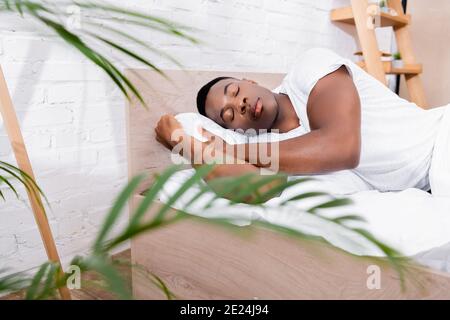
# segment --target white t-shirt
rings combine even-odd
[[[304,127],[306,132],[311,132],[306,107],[309,95],[318,80],[344,65],[352,77],[361,101],[361,153],[359,166],[352,170],[374,189],[382,191],[397,191],[412,187],[429,190],[429,182],[428,175],[435,138],[446,107],[442,107],[425,110],[410,102],[401,98],[384,85],[351,61],[340,56],[330,50],[322,48],[314,48],[303,53],[278,87],[273,92],[284,93],[288,95],[300,120],[300,125]]]

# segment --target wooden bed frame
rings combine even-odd
[[[131,245],[132,262],[158,275],[178,298],[183,299],[450,299],[450,275],[417,266],[407,267],[414,275],[406,279],[406,289],[402,290],[397,272],[383,259],[354,256],[328,245],[318,242],[295,239],[272,231],[260,228],[245,237],[217,225],[200,223],[194,220],[184,220],[132,240]],[[269,88],[277,87],[284,74],[195,71],[164,71],[170,77],[171,83],[152,70],[133,69],[126,72],[143,95],[149,109],[145,109],[134,99],[127,110],[127,122],[129,178],[143,172],[151,174],[159,172],[170,164],[169,152],[155,141],[154,128],[159,117],[166,113],[196,112],[195,99],[197,91],[202,85],[214,77],[226,75],[239,78],[243,77],[255,80],[260,84]],[[142,272],[134,271],[132,284],[135,297],[139,299],[164,299],[162,292],[156,289],[149,279],[142,276]],[[371,264],[380,267],[381,289],[369,289],[367,285]],[[142,198],[140,194],[150,186],[153,180],[149,177],[136,193],[130,203],[130,209],[134,209]]]

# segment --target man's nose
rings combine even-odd
[[[247,98],[244,98],[243,101],[241,101],[238,107],[238,112],[243,115],[244,114],[246,113],[248,105],[247,100]]]

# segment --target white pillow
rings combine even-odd
[[[225,129],[210,119],[198,113],[181,113],[174,116],[180,123],[187,134],[201,141],[205,141],[205,138],[201,136],[199,129],[201,127],[220,137],[229,144],[234,144],[253,143],[267,141],[279,141],[288,139],[302,135],[306,133],[305,129],[301,126],[285,133],[264,133],[253,136],[237,132],[231,129]]]

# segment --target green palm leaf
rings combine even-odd
[[[29,286],[31,282],[30,278],[23,272],[18,272],[20,273],[15,273],[4,276],[0,278],[0,294],[19,291]],[[6,269],[2,269],[1,271],[0,269],[0,274],[2,274],[7,272],[10,271]]]
[[[130,197],[132,196],[135,190],[144,178],[145,176],[141,175],[133,178],[119,195],[114,205],[110,211],[103,224],[94,243],[94,250],[99,253],[101,246],[114,224],[118,219]]]
[[[340,199],[336,199],[322,203],[307,210],[311,213],[316,213],[318,209],[323,209],[341,206],[346,206],[353,203],[350,199],[346,198],[338,198]]]
[[[303,200],[307,198],[322,196],[328,196],[330,195],[324,192],[305,192],[307,193],[300,194],[292,197],[288,199],[283,201],[281,205],[283,205],[289,202],[301,200]]]
[[[31,177],[25,172],[19,168],[13,165],[3,161],[0,161],[0,181],[6,184],[13,192],[18,199],[19,197],[17,190],[11,182],[10,180],[13,179],[21,183],[25,187],[27,191],[34,195],[37,200],[39,205],[44,208],[39,196],[39,195],[43,197],[47,204],[49,206],[49,201],[41,189],[36,183],[32,177]],[[2,171],[8,174],[9,176],[2,175],[1,173]],[[0,189],[1,198],[4,198],[3,194]]]
[[[170,177],[182,167],[180,166],[171,166],[161,174],[156,177],[154,182],[152,186],[145,194],[145,196],[138,207],[135,211],[130,219],[129,227],[132,228],[139,225],[144,215],[156,197]]]
[[[56,286],[56,277],[59,267],[53,263],[48,262],[41,265],[41,266],[36,274],[33,278],[29,287],[26,292],[25,299],[29,300],[33,300],[44,299],[55,294]]]
[[[132,298],[131,293],[127,287],[124,280],[121,276],[117,270],[111,263],[106,256],[95,254],[85,258],[81,259],[76,263],[84,270],[91,270],[95,271],[103,277],[107,281],[109,289],[119,297],[117,298],[128,300]]]
[[[106,54],[92,47],[88,42],[93,39],[101,42],[109,48],[122,53],[134,60],[143,64],[154,70],[164,77],[169,80],[165,73],[153,63],[144,57],[124,47],[114,40],[106,38],[103,34],[85,28],[94,27],[98,29],[99,25],[92,16],[102,13],[114,16],[109,21],[115,21],[117,25],[126,23],[135,25],[147,30],[152,30],[165,33],[188,41],[197,45],[202,42],[186,33],[195,29],[177,24],[166,19],[112,5],[99,1],[71,1],[55,3],[43,1],[15,0],[2,0],[0,4],[0,10],[19,13],[24,18],[31,18],[44,24],[59,36],[67,44],[74,48],[105,72],[107,76],[111,79],[127,99],[132,99],[131,93],[145,106],[145,102],[141,94],[135,86],[111,61]],[[63,24],[70,14],[61,9],[70,5],[78,6],[85,13],[94,13],[83,15],[83,23],[81,29],[68,30]],[[114,34],[140,45],[150,51],[158,53],[181,67],[183,66],[169,55],[158,50],[138,39],[128,32],[109,26],[100,26],[104,29],[108,30]]]

